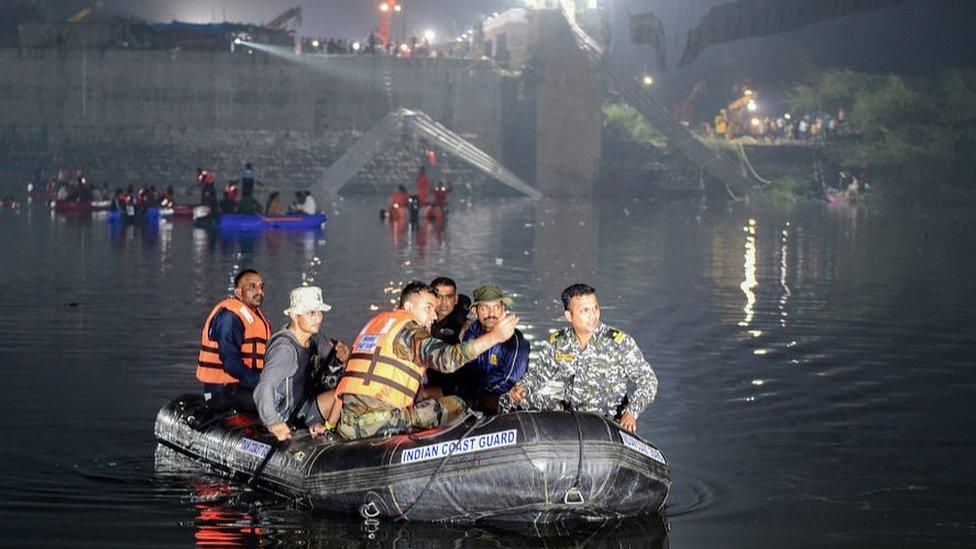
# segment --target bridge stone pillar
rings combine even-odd
[[[533,17],[536,28],[533,49],[536,74],[536,177],[538,190],[550,197],[591,196],[599,169],[602,147],[602,97],[601,86],[597,75],[576,45],[566,22],[559,10],[536,10]]]

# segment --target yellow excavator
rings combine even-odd
[[[727,117],[727,124],[726,137],[731,139],[744,133],[748,128],[748,122],[752,112],[756,110],[757,106],[756,100],[757,96],[756,92],[748,88],[742,89],[742,95],[738,98],[729,103],[726,109]]]

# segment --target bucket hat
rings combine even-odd
[[[314,286],[304,286],[293,289],[290,293],[290,307],[284,311],[284,314],[289,316],[293,314],[304,314],[314,311],[320,311],[325,312],[330,311],[332,307],[323,301],[321,288]]]

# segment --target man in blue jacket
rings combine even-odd
[[[521,332],[516,328],[512,337],[503,343],[497,344],[468,364],[460,371],[462,379],[458,387],[458,394],[468,402],[470,407],[489,414],[495,414],[498,410],[498,397],[508,392],[525,374],[528,368],[529,345]],[[473,340],[491,331],[513,303],[512,299],[504,295],[502,289],[496,285],[483,285],[473,292],[473,307],[477,318],[464,333],[462,337],[463,341]]]

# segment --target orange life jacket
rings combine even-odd
[[[408,323],[415,320],[413,316],[403,310],[395,310],[381,313],[373,317],[361,331],[354,342],[343,376],[336,390],[336,396],[341,397],[344,393],[372,397],[398,408],[405,408],[413,404],[426,368],[409,360],[401,358],[394,353],[395,338]]]
[[[201,334],[201,345],[196,373],[197,379],[204,383],[217,384],[236,383],[240,381],[233,377],[224,370],[219,353],[219,343],[209,337],[209,328],[212,321],[219,311],[226,309],[237,316],[243,324],[245,329],[241,352],[244,365],[250,369],[259,371],[263,369],[266,347],[271,334],[269,323],[259,310],[252,309],[237,298],[227,298],[218,303],[209,314],[203,326]]]

